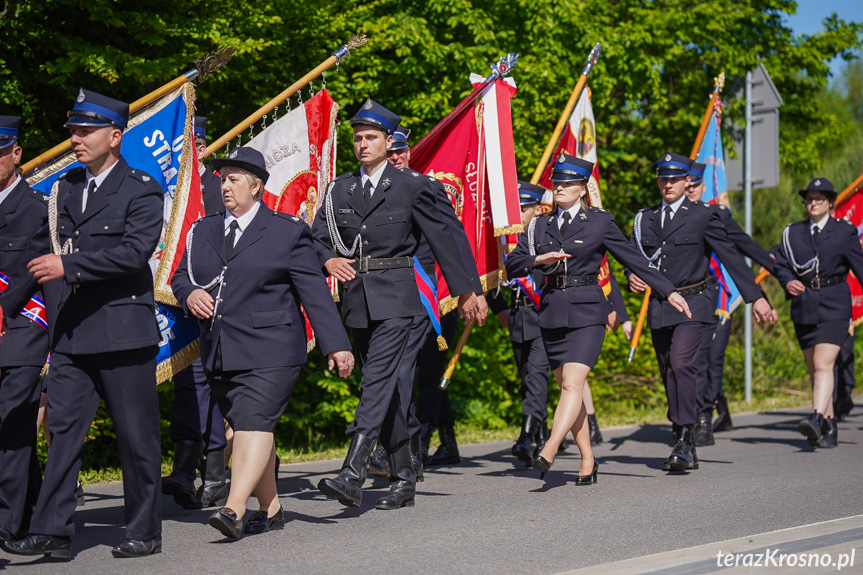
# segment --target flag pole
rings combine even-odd
[[[195,67],[191,69],[143,97],[133,102],[129,106],[130,114],[144,107],[186,83],[198,79],[204,81],[206,77],[226,64],[236,52],[236,48],[230,46],[221,49],[202,58],[194,61]],[[45,162],[62,154],[71,148],[71,141],[68,139],[55,146],[21,166],[21,173],[26,174]]]
[[[834,203],[836,207],[843,203],[863,182],[863,173],[847,187],[839,195]]]
[[[601,44],[597,43],[591,51],[588,57],[583,70],[575,86],[552,134],[530,181],[533,184],[537,184],[540,179],[548,161],[556,146],[578,100],[583,90],[589,76],[601,53]]]
[[[353,37],[344,45],[337,50],[328,58],[278,95],[234,127],[234,128],[209,145],[206,149],[204,158],[208,157],[228,142],[271,111],[282,102],[292,96],[298,91],[331,67],[347,58],[350,54],[350,50],[357,48],[367,43],[367,37],[363,35]]]
[[[697,156],[707,130],[714,111],[716,100],[724,85],[725,79],[724,72],[714,79],[714,89],[711,95],[694,144],[690,153],[690,159],[695,160]],[[632,338],[628,358],[628,362],[632,361],[641,336],[646,318],[649,303],[649,299],[652,291],[649,286],[645,289],[639,313],[638,320]]]

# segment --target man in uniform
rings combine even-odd
[[[711,252],[715,252],[730,271],[745,301],[754,303],[754,313],[758,321],[774,319],[773,311],[754,281],[752,273],[729,239],[715,210],[700,202],[693,203],[685,196],[692,160],[679,154],[667,153],[653,164],[662,198],[661,204],[641,210],[636,216],[632,239],[636,246],[655,268],[665,274],[687,301],[693,318],[688,319],[665,301],[651,299],[648,314],[648,322],[669,405],[669,417],[678,430],[678,439],[671,454],[662,467],[664,471],[680,472],[699,468],[694,444],[693,427],[696,421],[696,384],[698,351],[705,327],[714,321],[717,294],[708,272]],[[630,287],[634,292],[643,292],[647,286],[636,274],[627,273]]]
[[[727,423],[721,422],[720,429],[732,425],[722,387],[725,352],[730,338],[731,326],[731,317],[723,318],[717,315],[712,322],[706,325],[698,355],[696,384],[697,418],[694,430],[694,443],[696,447],[714,445],[712,414],[714,407],[721,402],[720,412],[724,411]],[[730,240],[741,254],[752,259],[770,272],[774,274],[774,261],[767,252],[748,235],[731,216],[731,211],[721,204],[706,204],[716,211]],[[690,202],[700,202],[706,187],[703,178],[706,165],[702,163],[693,163],[690,172],[690,184],[685,193]]]
[[[70,558],[76,480],[81,464],[82,446],[101,399],[105,400],[113,419],[123,475],[126,525],[125,540],[111,550],[114,557],[135,557],[161,552],[160,429],[155,374],[157,348],[160,336],[155,316],[153,281],[148,262],[160,239],[163,214],[163,191],[149,174],[130,168],[119,152],[129,113],[128,104],[81,88],[65,125],[70,129],[72,149],[85,168],[74,168],[59,178],[52,193],[57,213],[32,239],[19,265],[11,272],[10,286],[0,297],[0,306],[12,319],[41,285],[45,284],[51,335],[51,374],[48,413],[52,434],[44,480],[35,508],[29,536],[18,541],[0,541],[0,546],[9,553]]]
[[[8,321],[8,331],[0,346],[0,539],[13,539],[27,532],[41,479],[41,473],[36,455],[37,419],[41,389],[40,374],[48,356],[48,333],[43,301],[37,296],[28,302],[21,315]],[[18,142],[19,116],[0,116],[0,275],[0,285],[6,282],[22,257],[27,240],[41,228],[47,215],[47,196],[31,188],[15,169],[22,157],[22,149]]]
[[[326,272],[345,283],[342,309],[344,323],[351,328],[363,378],[360,401],[348,433],[353,439],[338,477],[322,479],[318,486],[323,493],[349,506],[359,507],[373,443],[379,439],[389,454],[391,492],[377,501],[378,509],[396,509],[414,504],[416,478],[411,457],[406,398],[413,392],[409,383],[400,373],[412,329],[417,329],[425,312],[419,298],[413,262],[421,234],[426,237],[450,289],[459,299],[459,309],[469,320],[477,317],[480,305],[472,289],[470,275],[448,241],[449,232],[441,217],[431,185],[434,179],[413,171],[396,169],[386,161],[387,150],[401,118],[369,98],[352,120],[354,151],[362,166],[359,171],[341,176],[331,183],[313,226],[319,259]]]
[[[419,328],[412,331],[407,351],[412,354],[402,362],[402,377],[407,378],[412,388],[415,375],[418,382],[418,399],[413,393],[408,411],[408,425],[412,440],[411,448],[418,481],[423,481],[422,464],[438,465],[460,463],[454,430],[454,418],[447,390],[439,390],[439,382],[446,368],[448,352],[439,347],[439,337],[453,346],[458,321],[455,314],[434,314],[439,308],[430,310],[421,318]],[[483,317],[487,314],[484,296],[472,252],[463,227],[441,182],[430,182],[440,214],[447,227],[465,268],[471,274],[471,284],[480,304]],[[422,236],[413,261],[418,283],[426,283],[426,292],[436,293],[437,285],[436,265],[433,254],[426,238]],[[410,160],[409,129],[400,125],[393,134],[393,140],[387,151],[387,161],[396,169],[408,169]],[[373,455],[370,470],[376,476],[389,476],[389,470],[385,448],[379,443]],[[431,461],[428,455],[431,438],[440,424],[442,445]],[[440,324],[440,336],[433,325],[432,313]],[[428,305],[438,306],[436,300]]]
[[[223,416],[211,393],[199,358],[190,366],[174,375],[174,399],[170,433],[174,446],[173,464],[171,475],[162,478],[161,492],[173,496],[176,503],[186,509],[195,509],[224,505],[228,494],[225,467],[225,449],[227,445]],[[206,167],[202,161],[206,151],[206,117],[196,116],[194,120],[194,137],[204,206],[207,216],[225,211],[221,190],[221,179]],[[200,467],[202,484],[196,492],[195,481]]]

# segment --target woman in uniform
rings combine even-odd
[[[253,148],[237,148],[226,158],[211,161],[220,174],[226,212],[204,217],[189,231],[184,257],[172,280],[172,290],[185,311],[199,319],[201,359],[211,390],[234,433],[232,479],[227,503],[210,517],[209,524],[228,537],[238,539],[242,531],[255,534],[284,527],[284,517],[275,485],[275,451],[273,430],[285,408],[306,358],[307,338],[301,303],[314,329],[318,346],[328,358],[329,368],[338,367],[339,375],[346,378],[354,366],[350,343],[318,263],[309,227],[296,217],[270,210],[260,201],[268,175],[263,155]],[[254,490],[260,509],[243,525],[246,501]]]
[[[662,274],[649,266],[647,261],[623,235],[607,211],[589,206],[587,186],[593,167],[592,163],[563,153],[554,164],[552,175],[554,197],[557,208],[553,214],[535,218],[506,262],[506,270],[510,277],[521,277],[538,270],[546,276],[540,303],[539,324],[550,365],[561,389],[560,401],[555,411],[551,435],[532,466],[544,476],[551,467],[560,445],[568,432],[572,431],[583,461],[575,484],[586,485],[596,482],[598,467],[591,449],[583,392],[587,377],[599,357],[611,308],[599,285],[598,276],[606,250],[649,283],[658,297],[665,298],[678,310],[689,315],[689,310],[685,300]]]
[[[799,424],[799,430],[813,447],[834,447],[838,444],[837,425],[833,410],[834,366],[842,344],[848,336],[852,315],[851,296],[846,277],[850,270],[858,277],[863,277],[863,255],[856,228],[848,222],[830,217],[830,212],[837,195],[831,182],[823,178],[815,178],[800,193],[809,218],[788,225],[784,229],[776,263],[776,276],[791,300],[791,315],[811,380],[813,395],[813,413]]]

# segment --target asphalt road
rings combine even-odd
[[[586,487],[572,485],[580,463],[574,444],[560,456],[544,482],[509,456],[511,441],[463,446],[461,465],[426,470],[426,481],[420,484],[416,507],[393,511],[375,511],[374,502],[388,487],[384,479],[369,481],[360,509],[346,508],[320,494],[315,487],[321,477],[338,472],[339,460],[281,466],[279,488],[288,523],[285,530],[228,541],[205,523],[211,511],[185,511],[165,497],[163,529],[164,552],[152,557],[124,560],[111,558],[109,547],[123,539],[121,484],[88,487],[86,506],[77,511],[72,563],[10,556],[0,551],[0,570],[25,573],[149,574],[254,573],[391,573],[552,574],[593,567],[584,572],[616,573],[614,562],[684,549],[697,558],[701,552],[694,547],[863,514],[863,409],[859,408],[840,425],[839,448],[812,451],[796,428],[806,409],[734,416],[736,431],[717,434],[717,445],[698,449],[702,468],[686,475],[670,476],[661,471],[661,463],[670,451],[670,427],[662,424],[604,429],[606,442],[595,450],[601,462],[598,484]],[[857,550],[857,567],[842,572],[863,573],[863,540],[862,536],[837,543]],[[705,548],[703,561],[679,572],[706,573],[717,551]]]

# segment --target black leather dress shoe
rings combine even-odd
[[[281,507],[274,516],[268,518],[267,511],[260,510],[253,514],[249,520],[245,524],[244,529],[244,533],[251,534],[260,534],[275,530],[282,530],[285,525],[285,520],[283,510]]]
[[[809,417],[799,422],[798,427],[799,432],[806,437],[807,443],[811,446],[818,446],[822,435],[822,429],[824,420],[823,415],[817,412],[813,412]]]
[[[0,541],[0,546],[5,551],[12,554],[29,556],[42,555],[58,558],[71,559],[72,555],[71,550],[71,537],[44,535],[31,535],[16,541],[12,541],[6,540]]]
[[[240,539],[243,528],[242,520],[238,518],[236,513],[228,507],[222,507],[211,515],[207,523],[216,529],[225,536],[234,539]]]
[[[127,539],[122,543],[112,549],[112,555],[117,558],[124,558],[141,557],[161,553],[162,549],[162,542],[161,538],[155,538],[150,540],[133,540]]]
[[[699,469],[699,466],[696,451],[693,441],[693,430],[692,426],[682,424],[679,428],[679,437],[678,441],[670,455],[663,465],[661,470],[671,472],[682,472]]]

